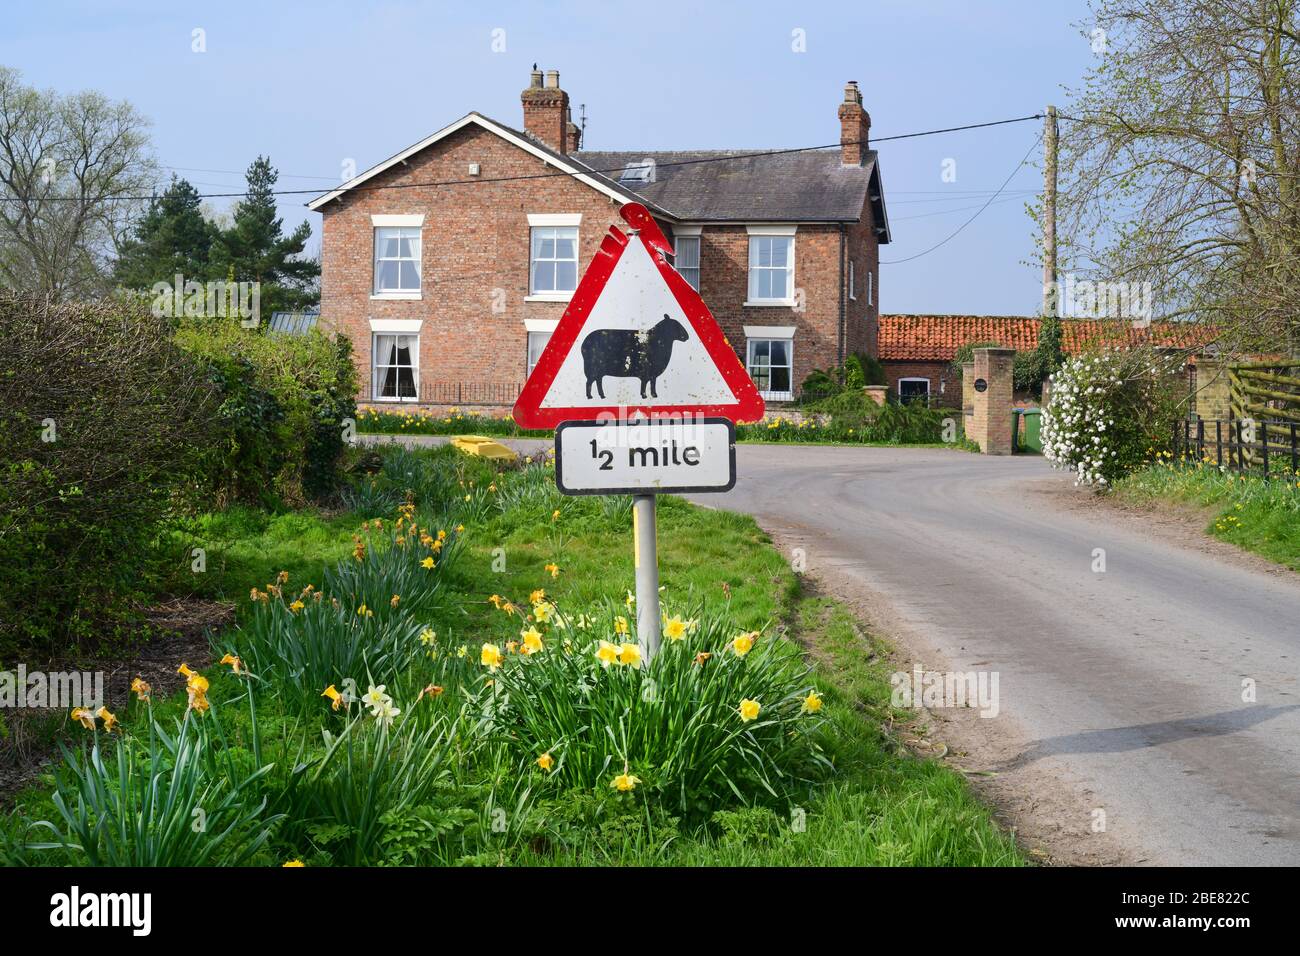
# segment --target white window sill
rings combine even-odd
[[[786,308],[793,308],[796,304],[794,299],[788,300],[747,300],[742,303],[743,307],[763,307]]]
[[[560,293],[535,293],[525,296],[524,302],[569,302],[573,296],[573,292],[564,292]]]
[[[374,403],[391,404],[417,404],[419,401],[418,397],[401,398],[393,397],[374,397],[370,400]]]
[[[371,300],[402,300],[409,301],[422,299],[422,292],[382,292],[380,293],[373,293],[369,296]]]
[[[793,392],[780,392],[760,391],[760,396],[766,401],[793,401]]]

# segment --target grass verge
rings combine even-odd
[[[1214,509],[1214,516],[1205,529],[1207,534],[1300,572],[1300,478],[1294,475],[1265,479],[1260,476],[1221,472],[1215,465],[1202,464],[1155,464],[1136,472],[1116,483],[1114,493],[1119,500],[1145,504],[1173,503]]]
[[[799,651],[813,667],[808,679],[823,695],[816,719],[790,717],[792,731],[805,720],[821,772],[790,776],[765,796],[751,775],[769,771],[727,750],[738,787],[716,789],[684,814],[663,799],[654,781],[676,739],[614,744],[619,764],[596,766],[597,784],[579,787],[561,782],[579,748],[624,731],[621,722],[564,725],[565,716],[537,715],[565,729],[568,740],[537,746],[491,684],[532,692],[516,675],[563,667],[562,631],[542,627],[548,649],[536,659],[513,658],[498,673],[479,665],[478,646],[514,637],[521,621],[500,607],[503,598],[535,611],[542,599],[561,611],[605,605],[608,613],[633,615],[621,605],[632,578],[630,501],[625,498],[562,498],[541,464],[502,473],[446,449],[385,451],[384,470],[353,512],[340,516],[230,512],[205,519],[214,590],[247,600],[249,588],[300,587],[358,546],[353,531],[391,503],[390,493],[414,485],[443,512],[457,556],[439,555],[444,599],[427,616],[437,641],[387,684],[405,714],[389,728],[370,717],[333,713],[311,677],[305,696],[285,693],[270,669],[252,683],[219,666],[206,671],[211,712],[187,716],[184,693],[124,707],[118,715],[126,734],[94,731],[109,759],[143,776],[157,762],[142,747],[154,720],[204,758],[164,771],[162,784],[217,793],[228,809],[217,825],[232,827],[230,857],[268,866],[299,858],[309,864],[712,865],[1021,865],[1021,854],[951,768],[910,755],[884,728],[909,716],[890,710],[888,650],[867,636],[842,604],[801,593],[798,578],[752,519],[666,497],[659,508],[661,577],[668,614],[684,608],[702,623],[688,648],[712,647],[708,667],[680,670],[686,687],[698,672],[701,698],[684,709],[705,705],[714,673],[750,681],[775,654]],[[29,824],[79,812],[69,767],[94,784],[95,812],[136,820],[160,833],[189,833],[187,803],[132,803],[134,789],[117,790],[111,774],[100,781],[84,755],[92,734],[78,730],[67,761],[19,797],[17,813],[0,818],[0,861],[22,865],[88,862],[80,849],[31,847],[52,831]],[[624,711],[632,733],[646,719],[634,669],[584,670],[591,692],[614,700],[624,684],[635,690]],[[717,643],[702,644],[713,621],[726,641],[737,629],[763,633],[756,649],[741,661]],[[206,845],[187,836],[183,844],[152,843],[150,860],[185,864]],[[582,710],[584,690],[539,693],[539,707]],[[121,846],[100,846],[95,862],[132,863],[142,856],[128,839]],[[611,791],[609,777],[627,769],[626,754],[645,784],[633,793]],[[713,711],[722,726],[740,728],[731,689]],[[396,602],[376,619],[424,624],[424,610],[409,619]],[[560,757],[554,775],[533,760],[547,745]],[[264,603],[257,615],[240,614],[246,628],[275,610]],[[783,703],[761,693],[766,721]],[[237,633],[217,636],[217,646],[239,649]],[[371,528],[371,556],[388,554]],[[416,690],[437,682],[432,699]]]

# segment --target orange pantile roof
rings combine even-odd
[[[1041,321],[1039,317],[1016,316],[911,315],[885,314],[879,318],[879,358],[883,361],[952,361],[959,347],[974,342],[992,342],[1021,351],[1033,350],[1037,344]],[[1137,327],[1129,320],[1075,319],[1062,319],[1064,352],[1074,355],[1088,345],[1105,344],[1122,347],[1146,344],[1180,347],[1189,347],[1214,340],[1214,330],[1185,323],[1155,322],[1144,328]]]

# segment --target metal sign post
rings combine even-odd
[[[657,557],[656,498],[653,493],[634,496],[633,505],[634,554],[638,638],[645,660],[650,660],[658,652],[661,640],[661,616],[659,598],[659,580]]]

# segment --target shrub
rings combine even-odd
[[[304,335],[274,335],[260,329],[246,329],[236,320],[184,320],[176,334],[177,342],[205,365],[209,379],[221,395],[219,453],[211,462],[211,479],[221,497],[249,500],[279,500],[291,504],[330,497],[337,489],[346,442],[344,431],[348,420],[356,420],[355,398],[357,383],[349,339],[339,336],[332,339],[315,329]]]
[[[162,570],[160,553],[153,543],[175,515],[194,502],[216,407],[214,394],[194,360],[173,345],[167,323],[151,316],[141,303],[126,301],[60,305],[0,292],[0,445],[5,449],[0,474],[0,656],[23,644],[52,651],[68,640],[107,635],[128,621],[130,604],[145,595]]]
[[[1173,378],[1178,362],[1145,350],[1086,354],[1067,361],[1054,377],[1049,405],[1042,417],[1043,455],[1056,466],[1074,470],[1077,484],[1105,487],[1147,462],[1156,451],[1168,445],[1173,421],[1177,418]]]

